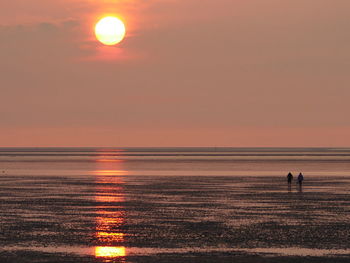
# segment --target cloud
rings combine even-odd
[[[44,62],[48,59],[58,61],[67,61],[73,57],[82,55],[86,52],[80,48],[80,44],[77,40],[77,37],[80,33],[78,29],[79,25],[77,21],[68,20],[58,24],[45,22],[34,25],[18,25],[14,26],[0,27],[0,53],[3,58],[1,62],[1,66],[12,64],[15,66],[20,66],[26,63],[37,63]]]

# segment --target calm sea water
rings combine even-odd
[[[216,148],[104,148],[1,148],[0,153],[0,262],[204,262],[264,262],[266,258],[270,263],[296,257],[300,262],[321,262],[330,259],[334,262],[345,262],[350,259],[350,149]],[[286,174],[290,171],[294,173],[304,172],[305,182],[301,189],[294,182],[290,188],[286,183]]]
[[[324,175],[332,176],[336,175],[345,176],[350,175],[350,149],[308,148],[187,148],[126,148],[122,149],[112,148],[0,148],[0,168],[3,173],[11,175],[94,175],[97,171],[108,170],[124,173],[130,175],[178,175],[196,175],[200,176],[207,175],[213,176],[220,175],[257,176],[282,176],[289,171],[297,172],[301,171],[313,176]]]

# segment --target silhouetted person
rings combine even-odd
[[[291,172],[289,172],[287,176],[288,185],[290,185],[292,182],[293,176]]]
[[[302,185],[303,179],[304,181],[304,177],[301,172],[300,174],[299,172],[298,178],[297,178],[299,186],[301,187]]]

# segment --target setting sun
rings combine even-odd
[[[123,40],[125,36],[126,31],[124,23],[118,18],[113,16],[108,16],[103,18],[96,24],[95,29],[95,34],[97,39],[102,43],[106,45],[113,45],[117,44]]]

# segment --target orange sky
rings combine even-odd
[[[348,13],[350,2],[343,0],[201,0],[127,0],[118,1],[68,0],[45,1],[41,0],[2,0],[0,4],[0,89],[1,93],[0,112],[0,146],[294,146],[349,146],[350,122],[348,117],[350,88],[349,59],[350,38]],[[92,29],[98,17],[114,12],[124,19],[128,30],[126,40],[114,47],[104,47],[95,40]]]

